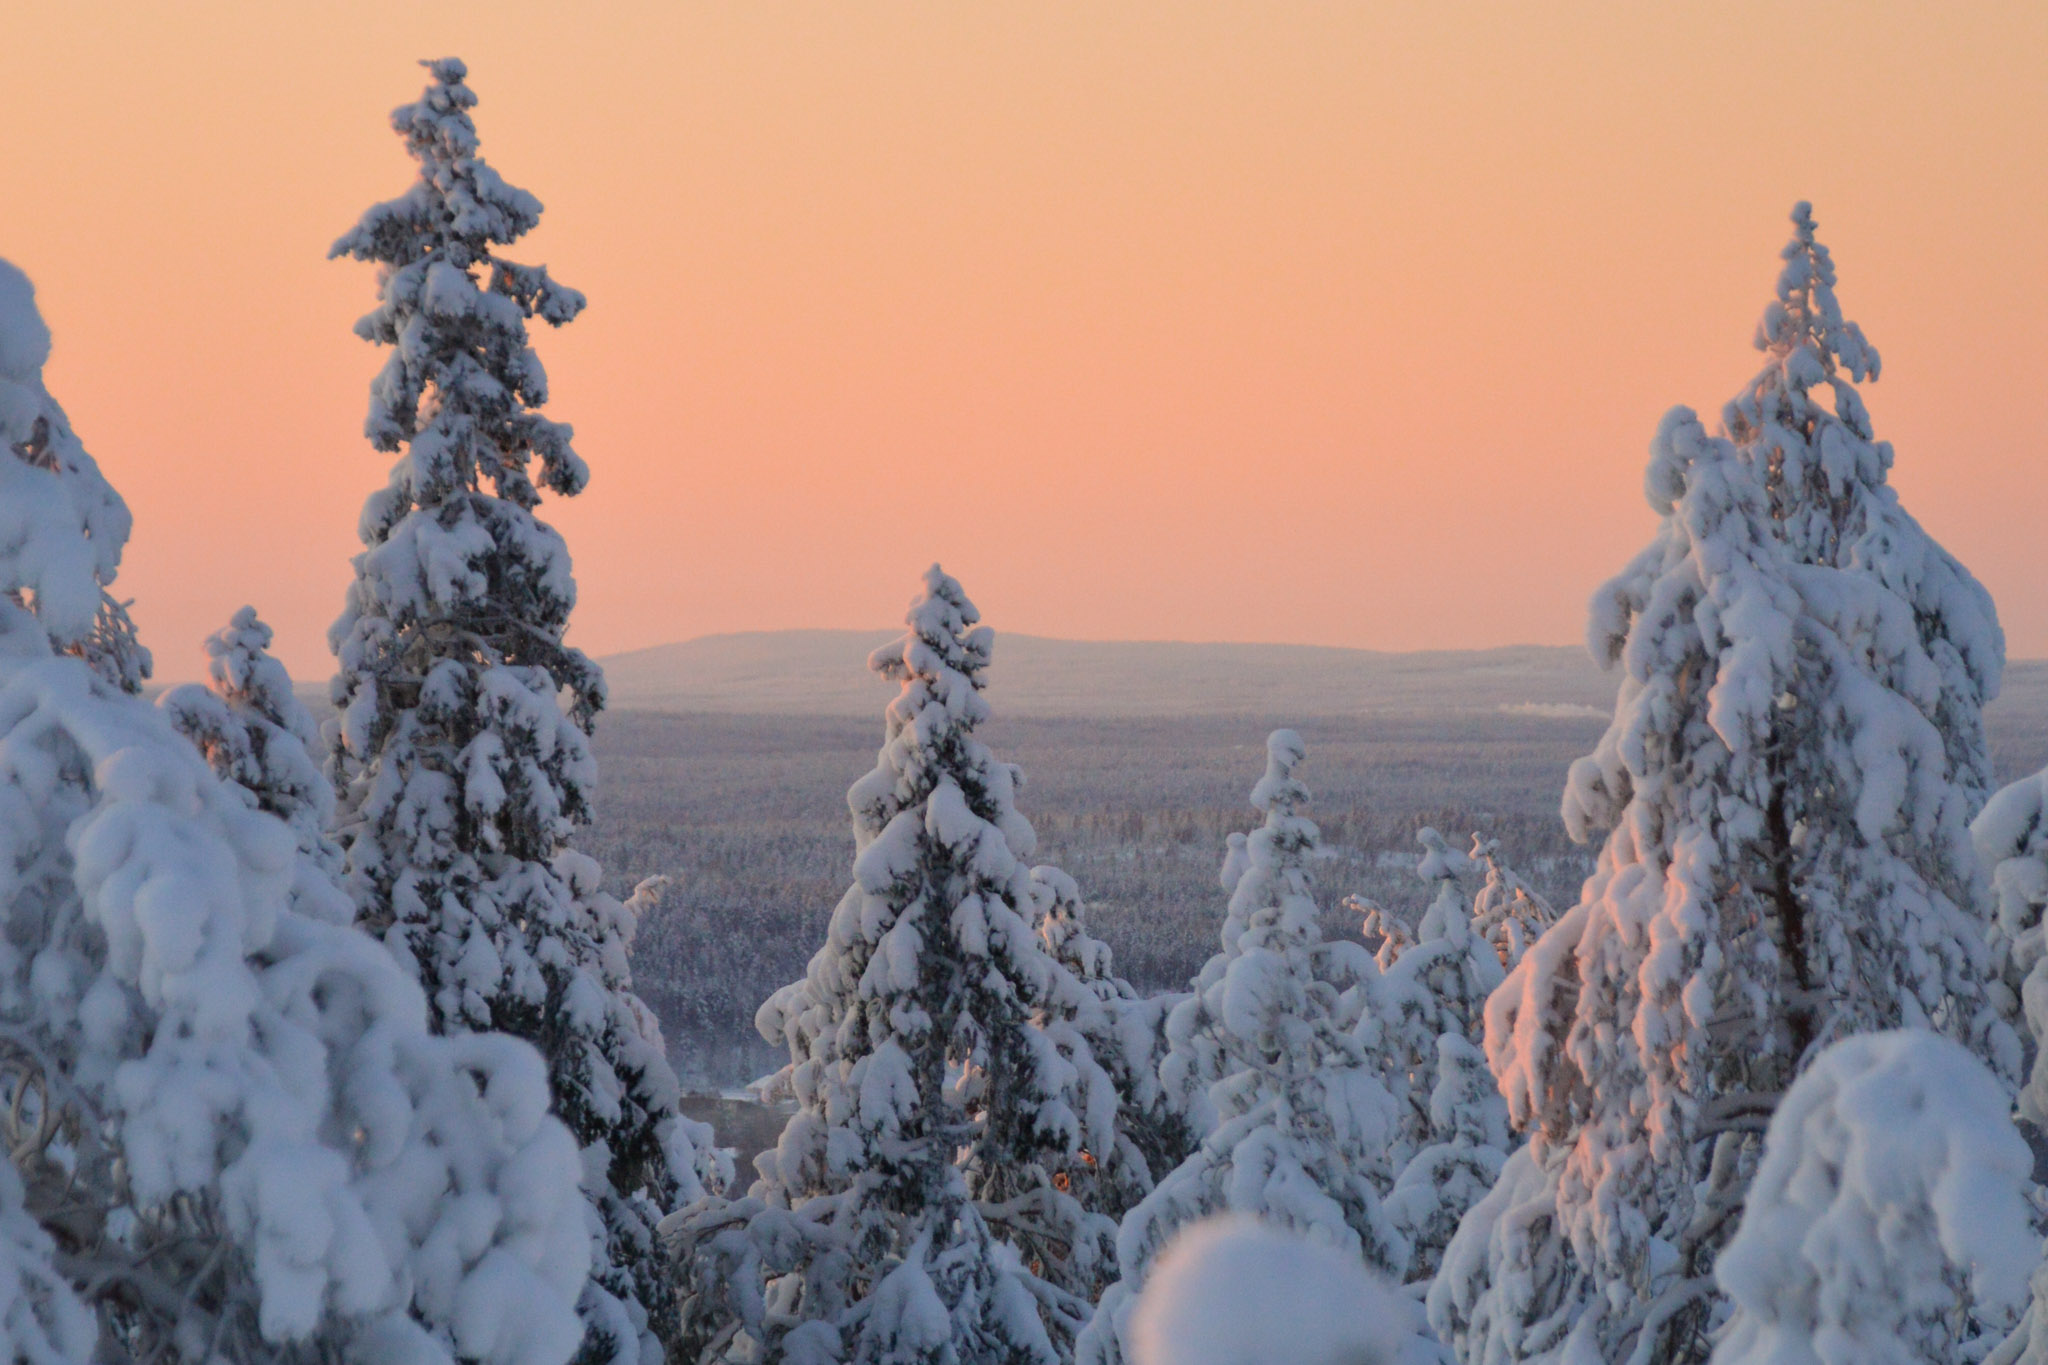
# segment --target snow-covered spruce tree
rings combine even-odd
[[[2043,920],[2048,906],[2048,769],[2016,781],[1993,795],[1971,826],[1979,865],[1989,870],[1995,911],[1989,934],[1999,979],[1997,994],[2003,1009],[2022,1031],[2030,1059],[2028,1074],[2017,1099],[2020,1116],[2037,1129],[2048,1129],[2048,923]],[[1986,1360],[1988,1365],[2048,1365],[2048,1260],[2034,1269],[2029,1306],[2020,1328]]]
[[[1087,1147],[1065,1173],[1083,1208],[1117,1221],[1153,1188],[1157,1178],[1184,1160],[1194,1141],[1189,1119],[1160,1082],[1158,1069],[1166,1051],[1166,1017],[1184,995],[1170,992],[1146,998],[1114,973],[1110,947],[1088,931],[1085,902],[1076,881],[1057,867],[1038,866],[1030,873],[1039,899],[1038,933],[1057,968],[1047,998],[1036,1012],[1035,1024],[1083,1078],[1099,1075],[1084,1111]],[[1085,1294],[1092,1302],[1103,1286],[1097,1283]]]
[[[1376,966],[1384,974],[1416,943],[1417,925],[1401,908],[1382,904],[1360,894],[1346,895],[1341,903],[1343,908],[1360,917],[1362,933],[1367,941],[1372,943]]]
[[[983,1005],[974,1011],[981,1037],[960,1059],[956,1097],[970,1125],[961,1163],[971,1199],[992,1234],[1020,1255],[1033,1274],[1061,1293],[1075,1309],[1075,1322],[1062,1324],[1055,1344],[1065,1348],[1078,1319],[1115,1277],[1116,1216],[1151,1189],[1152,1173],[1124,1124],[1123,1093],[1130,1068],[1108,1066],[1120,1043],[1112,1015],[1098,995],[1048,953],[1036,933],[1029,943],[1039,962],[1018,951],[1009,971],[1024,1011],[1015,1013]],[[1042,866],[1029,871],[1022,921],[1036,931],[1048,913],[1076,913],[1079,888],[1059,870]],[[1069,939],[1067,946],[1087,955],[1086,947]]]
[[[677,1113],[678,1082],[630,989],[625,948],[631,921],[601,886],[598,866],[568,846],[573,827],[588,817],[595,774],[586,736],[605,698],[601,671],[563,639],[576,592],[562,537],[534,516],[541,488],[571,496],[588,481],[567,426],[545,418],[546,376],[528,341],[529,319],[566,324],[585,303],[541,268],[511,263],[495,253],[537,225],[542,205],[482,160],[461,61],[431,61],[432,84],[392,119],[420,170],[410,191],[371,209],[331,252],[379,265],[380,305],[357,324],[358,334],[392,350],[372,389],[366,433],[376,449],[399,454],[388,484],[365,503],[355,581],[331,637],[339,661],[330,767],[339,795],[337,825],[361,922],[379,933],[425,987],[437,1031],[502,1030],[534,1042],[547,1060],[555,1109],[583,1147],[598,1253],[585,1304],[588,1360],[654,1361],[675,1325],[653,1232],[660,1217],[716,1178],[708,1130]]]
[[[1312,878],[1320,834],[1303,812],[1309,794],[1296,773],[1306,751],[1297,733],[1280,729],[1268,739],[1268,768],[1251,795],[1265,822],[1250,836],[1223,928],[1222,947],[1168,1023],[1172,1050],[1163,1072],[1208,1077],[1217,1126],[1124,1220],[1117,1241],[1122,1280],[1107,1291],[1077,1347],[1077,1358],[1090,1363],[1128,1359],[1131,1308],[1163,1248],[1182,1227],[1223,1211],[1245,1214],[1321,1238],[1384,1273],[1401,1274],[1410,1250],[1381,1207],[1398,1120],[1396,1102],[1378,1076],[1372,995],[1378,972],[1362,944],[1322,940]]]
[[[1423,828],[1416,837],[1425,850],[1416,871],[1432,896],[1401,950],[1381,958],[1381,975],[1375,990],[1380,1041],[1378,1050],[1387,1068],[1389,1086],[1403,1110],[1395,1139],[1395,1158],[1398,1163],[1432,1141],[1428,1111],[1435,1080],[1438,1038],[1453,1033],[1477,1045],[1483,1034],[1483,1003],[1504,977],[1502,963],[1491,944],[1474,932],[1472,906],[1457,877],[1470,865],[1432,828]],[[1386,924],[1392,917],[1382,910],[1380,922]]]
[[[502,1036],[446,1041],[427,1032],[423,997],[380,947],[351,928],[307,916],[294,896],[294,833],[241,789],[222,784],[189,742],[79,645],[92,637],[128,528],[127,514],[40,383],[49,340],[24,277],[0,265],[0,502],[0,905],[9,929],[0,948],[0,1131],[10,1162],[0,1173],[0,1344],[12,1360],[452,1361],[562,1365],[581,1336],[574,1305],[588,1256],[574,1142],[546,1113],[545,1075],[533,1050]]]
[[[1475,833],[1468,859],[1485,867],[1484,881],[1472,904],[1472,929],[1492,945],[1504,968],[1513,969],[1533,942],[1557,920],[1557,911],[1500,857],[1498,842]]]
[[[2048,906],[2048,769],[2019,780],[2000,790],[1987,802],[1972,824],[1973,843],[1981,867],[1989,871],[1994,912],[1988,935],[1998,976],[1997,1000],[2028,1044],[2032,1065],[2019,1095],[2019,1113],[2037,1127],[2048,1129],[2048,923],[2043,920]]]
[[[293,830],[301,860],[294,886],[295,907],[303,914],[342,925],[354,919],[354,905],[338,884],[343,868],[341,848],[329,831],[335,804],[333,789],[314,754],[319,751],[318,729],[310,713],[294,694],[288,672],[267,653],[273,631],[246,605],[235,614],[228,627],[206,640],[211,685],[185,684],[168,689],[157,700],[176,728],[197,746],[219,778],[256,807],[280,818]]]
[[[1895,622],[1835,620],[1844,641],[1871,649],[1870,670],[1925,714],[1943,740],[1950,786],[1958,795],[1939,812],[1942,850],[1925,834],[1926,855],[1959,864],[1934,878],[1952,898],[1969,879],[1966,835],[1960,831],[1989,793],[1992,777],[1981,708],[1997,694],[2004,662],[2004,640],[1989,593],[1906,512],[1887,480],[1895,456],[1889,442],[1879,441],[1856,384],[1880,374],[1880,356],[1855,323],[1844,320],[1834,289],[1837,280],[1829,251],[1817,241],[1810,204],[1793,208],[1794,236],[1782,253],[1785,264],[1754,341],[1767,365],[1723,411],[1723,426],[1764,478],[1773,520],[1796,564],[1843,568],[1875,581],[1910,607],[1911,630],[1904,642],[1891,637]],[[1860,604],[1843,600],[1834,609],[1847,616]]]
[[[1454,1238],[1430,1297],[1433,1323],[1469,1364],[1587,1358],[1682,1365],[1703,1359],[1723,1305],[1711,1274],[1756,1161],[1758,1135],[1778,1099],[1817,1049],[1849,1033],[1928,1025],[1964,1041],[2004,1074],[2016,1069],[2017,1043],[1992,1007],[1964,822],[1975,807],[1975,778],[1941,725],[1962,722],[1969,691],[1935,656],[1994,661],[2000,647],[1978,593],[1955,590],[1945,617],[1892,590],[1872,554],[1820,557],[1810,523],[1788,532],[1783,515],[1801,505],[1785,472],[1809,456],[1834,478],[1860,437],[1839,419],[1815,417],[1810,432],[1773,421],[1735,425],[1740,440],[1713,437],[1682,407],[1667,416],[1654,443],[1645,490],[1664,523],[1649,548],[1595,597],[1588,640],[1597,658],[1625,669],[1614,719],[1595,754],[1573,765],[1563,812],[1575,838],[1609,831],[1582,898],[1526,954],[1487,1006],[1486,1048],[1516,1124],[1532,1134]],[[1857,411],[1835,374],[1860,339],[1809,294],[1816,258],[1804,221],[1761,335],[1770,368],[1797,391],[1838,382],[1838,408]],[[1887,563],[1947,563],[1899,513],[1883,520]],[[1869,487],[1869,508],[1895,507],[1881,488]]]
[[[1822,1051],[1784,1097],[1771,1120],[1741,1224],[1716,1264],[1715,1275],[1735,1309],[1711,1356],[1715,1365],[1773,1365],[1795,1360],[1825,1365],[1944,1365],[1981,1356],[1986,1335],[2010,1323],[2040,1244],[2029,1225],[2027,1191],[2032,1154],[2010,1122],[2008,1090],[1959,1045],[1923,1030],[1901,1030],[1849,1037]]]
[[[1048,1365],[1061,1360],[1088,1303],[1059,1285],[1070,1269],[1045,1263],[1051,1239],[1032,1233],[1041,1274],[993,1230],[983,1209],[1026,1205],[1029,1190],[1048,1192],[1081,1152],[1087,1103],[1075,1085],[1075,1057],[1033,1026],[1060,970],[1033,931],[1035,887],[1024,861],[1036,839],[1014,803],[1017,770],[994,757],[974,733],[989,712],[981,695],[994,639],[957,583],[934,566],[908,614],[909,632],[871,657],[870,667],[899,684],[876,767],[848,791],[855,836],[854,878],[804,979],[775,994],[757,1016],[763,1035],[786,1042],[792,1061],[784,1080],[798,1106],[774,1149],[756,1158],[760,1178],[745,1199],[705,1201],[667,1224],[679,1254],[687,1361],[867,1365]],[[1111,1229],[1069,1198],[1033,1204],[1041,1230],[1068,1219],[1076,1257]]]
[[[1426,851],[1416,871],[1435,893],[1418,926],[1414,943],[1390,963],[1377,989],[1382,1073],[1397,1099],[1399,1118],[1392,1153],[1398,1174],[1386,1202],[1387,1216],[1412,1247],[1409,1277],[1420,1282],[1432,1278],[1460,1218],[1493,1185],[1510,1146],[1506,1107],[1481,1051],[1484,1002],[1503,979],[1503,965],[1493,946],[1476,931],[1472,905],[1458,884],[1457,873],[1470,863],[1451,849],[1436,830],[1427,827],[1417,834]]]
[[[15,459],[65,478],[67,506],[60,512],[23,502],[0,511],[22,581],[8,586],[9,599],[45,623],[45,635],[58,651],[85,660],[100,676],[133,694],[151,674],[151,656],[139,643],[125,605],[109,593],[133,521],[125,503],[103,479],[70,428],[67,417],[42,386],[41,369],[49,351],[50,335],[36,308],[32,283],[17,269],[8,264],[0,273],[0,310],[10,331],[0,337],[0,378],[4,378],[7,407],[0,414]]]

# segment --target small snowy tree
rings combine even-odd
[[[52,648],[87,662],[98,674],[130,693],[138,692],[151,671],[150,653],[139,644],[125,605],[109,593],[133,521],[125,503],[104,479],[69,427],[68,419],[43,386],[41,372],[50,350],[50,334],[35,306],[33,285],[11,263],[0,270],[0,310],[8,330],[0,340],[0,374],[7,406],[0,413],[10,451],[21,464],[59,476],[53,484],[17,476],[7,504],[0,506],[0,533],[14,549],[11,563],[20,580],[6,586],[10,600],[38,619]]]
[[[410,191],[370,210],[331,252],[379,265],[380,302],[356,330],[392,352],[372,391],[366,434],[377,449],[400,455],[387,486],[367,500],[347,608],[330,635],[339,660],[330,765],[340,797],[337,825],[362,923],[376,930],[425,987],[438,1031],[502,1030],[535,1042],[547,1059],[555,1108],[583,1146],[598,1255],[584,1306],[590,1360],[655,1361],[676,1328],[653,1234],[660,1216],[719,1178],[706,1129],[678,1114],[679,1087],[647,1011],[632,998],[626,956],[631,919],[601,887],[598,865],[568,846],[574,825],[588,818],[595,772],[586,737],[605,698],[601,671],[563,640],[576,591],[563,539],[533,515],[542,489],[572,496],[588,481],[567,426],[545,417],[546,375],[528,340],[529,319],[566,324],[585,303],[541,268],[511,263],[496,252],[537,225],[542,206],[481,159],[464,64],[451,58],[427,63],[433,83],[392,118],[420,170]]]
[[[1418,1281],[1430,1280],[1463,1213],[1492,1187],[1510,1146],[1506,1107],[1481,1051],[1484,1003],[1505,975],[1496,949],[1476,931],[1473,909],[1456,879],[1468,862],[1448,846],[1437,831],[1427,827],[1417,834],[1426,851],[1416,871],[1435,893],[1416,930],[1415,941],[1390,962],[1378,987],[1382,1070],[1398,1102],[1401,1115],[1392,1151],[1397,1175],[1386,1205],[1389,1218],[1413,1249],[1408,1274]]]
[[[1088,1307],[1085,1300],[1049,1281],[1065,1274],[1042,1260],[1037,1274],[983,1213],[999,1210],[1016,1237],[1029,1216],[1034,1257],[1048,1255],[1053,1226],[1093,1239],[1086,1210],[1043,1195],[1080,1154],[1085,1124],[1073,1083],[1075,1053],[1057,1048],[1032,1021],[1061,975],[1032,928],[1036,890],[1024,861],[1036,840],[1014,803],[1017,770],[995,758],[974,733],[989,712],[981,695],[993,639],[957,582],[934,566],[908,615],[909,633],[872,655],[870,667],[899,684],[876,767],[849,790],[856,844],[854,878],[805,977],[765,1003],[756,1022],[791,1049],[786,1083],[798,1106],[774,1149],[756,1158],[760,1178],[744,1200],[707,1201],[670,1222],[682,1265],[687,1360],[710,1362],[772,1360],[797,1365],[1054,1365]]]
[[[1846,373],[1866,371],[1867,349],[1821,287],[1833,280],[1803,207],[1759,341],[1768,365],[1730,414],[1731,439],[1710,437],[1686,408],[1667,415],[1655,441],[1645,490],[1664,523],[1650,547],[1595,597],[1589,642],[1597,658],[1625,669],[1614,720],[1595,754],[1573,765],[1563,812],[1575,838],[1610,831],[1580,901],[1532,946],[1487,1006],[1486,1048],[1516,1124],[1532,1138],[1461,1226],[1430,1296],[1433,1323],[1470,1365],[1568,1359],[1577,1351],[1616,1361],[1698,1362],[1723,1311],[1711,1273],[1755,1165],[1757,1131],[1816,1050],[1849,1033],[1927,1025],[1965,1041],[2002,1071],[2013,1070],[2018,1046],[1993,1009],[1964,824],[1979,800],[1968,748],[1943,733],[1994,685],[1999,643],[1983,602],[1877,484],[1889,455],[1873,456]],[[1845,549],[1821,533],[1808,467],[1871,515]],[[1923,600],[1886,566],[1917,565],[1956,590]],[[1837,395],[1833,415],[1805,399],[1822,382]]]
[[[1416,942],[1417,926],[1399,907],[1384,905],[1365,896],[1354,893],[1345,897],[1341,904],[1346,909],[1360,917],[1362,932],[1367,941],[1373,944],[1375,963],[1381,972],[1387,972]]]
[[[1398,1120],[1395,1101],[1378,1077],[1370,1005],[1376,969],[1361,944],[1323,941],[1312,882],[1320,834],[1303,812],[1309,793],[1296,774],[1306,750],[1294,731],[1279,730],[1268,739],[1268,769],[1251,796],[1265,822],[1248,839],[1246,864],[1235,880],[1219,951],[1168,1023],[1173,1052],[1163,1070],[1207,1078],[1218,1126],[1125,1218],[1117,1240],[1122,1281],[1107,1291],[1076,1352],[1086,1362],[1128,1359],[1131,1307],[1165,1245],[1182,1228],[1213,1213],[1241,1212],[1323,1239],[1363,1263],[1395,1275],[1405,1269],[1409,1250],[1381,1207]]]
[[[336,884],[343,868],[341,848],[328,831],[336,804],[332,788],[314,755],[320,747],[317,728],[308,709],[296,698],[284,667],[267,653],[273,633],[246,605],[236,613],[229,626],[206,641],[211,687],[188,683],[168,689],[157,700],[176,728],[197,746],[219,778],[254,806],[282,819],[293,831],[302,860],[293,890],[299,912],[334,923],[350,923],[355,906]]]
[[[128,529],[126,515],[39,380],[48,341],[25,278],[0,262],[0,426],[13,453],[0,463],[0,773],[0,903],[9,929],[0,952],[0,1131],[12,1166],[0,1173],[0,1333],[13,1360],[390,1360],[561,1365],[581,1334],[572,1305],[588,1259],[574,1143],[547,1114],[543,1072],[532,1050],[501,1036],[450,1042],[427,1033],[423,998],[382,949],[352,929],[307,915],[294,895],[295,834],[243,789],[222,784],[194,748],[87,649]]]
[[[1483,1003],[1504,977],[1502,964],[1492,945],[1474,931],[1472,904],[1459,885],[1458,874],[1466,864],[1434,828],[1423,828],[1416,837],[1426,850],[1416,870],[1433,895],[1413,933],[1413,941],[1386,959],[1377,989],[1381,1055],[1385,1060],[1391,1088],[1404,1110],[1396,1141],[1396,1161],[1402,1161],[1434,1140],[1429,1111],[1437,1077],[1438,1039],[1450,1034],[1476,1046],[1483,1035]]]
[[[1146,998],[1114,973],[1110,947],[1089,933],[1084,900],[1075,881],[1060,869],[1042,865],[1031,870],[1042,904],[1038,932],[1054,962],[1067,976],[1054,976],[1054,995],[1038,1013],[1038,1026],[1056,1041],[1077,1034],[1079,1046],[1057,1041],[1065,1051],[1090,1056],[1112,1086],[1114,1105],[1101,1104],[1090,1124],[1090,1145],[1072,1178],[1085,1206],[1117,1221],[1193,1148],[1191,1121],[1160,1082],[1159,1069],[1167,1047],[1166,1016],[1184,995],[1170,992]]]
[[[1500,857],[1498,841],[1474,834],[1469,860],[1485,867],[1484,881],[1472,904],[1473,930],[1492,945],[1504,968],[1513,969],[1533,942],[1557,920],[1557,911]]]
[[[1773,1114],[1741,1224],[1716,1265],[1716,1277],[1735,1307],[1712,1356],[1714,1365],[1771,1365],[1794,1360],[1829,1365],[1944,1365],[1978,1356],[1985,1331],[2009,1324],[2040,1246],[2028,1220],[2029,1149],[2011,1124],[2006,1090],[1972,1055],[1954,1043],[1918,1029],[1850,1037],[1820,1053]]]

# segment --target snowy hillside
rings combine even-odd
[[[1542,719],[1603,719],[1611,711],[1617,679],[1597,668],[1582,646],[1512,646],[1494,649],[1397,652],[1298,645],[1077,641],[1000,632],[989,698],[999,717],[1338,717],[1505,714]],[[871,716],[879,707],[876,684],[864,667],[867,654],[892,637],[889,631],[791,630],[720,634],[601,657],[613,709],[677,714]],[[2002,694],[1988,709],[1995,737],[2016,741],[2048,729],[2048,660],[2012,660],[2007,663]]]
[[[1194,715],[1342,716],[1511,710],[1534,715],[1606,715],[1616,690],[1580,647],[1517,646],[1479,651],[1386,652],[1296,645],[1074,641],[1001,632],[989,697],[998,714],[1008,716],[1088,715],[1096,717]],[[887,631],[804,630],[713,635],[602,658],[615,709],[742,714],[871,715],[884,695],[863,666],[867,653],[892,638]]]

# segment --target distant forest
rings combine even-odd
[[[1500,839],[1502,856],[1559,906],[1572,902],[1593,855],[1568,841],[1556,812],[1567,766],[1593,746],[1606,722],[1587,717],[1469,714],[1315,719],[1260,717],[994,719],[984,732],[995,751],[1026,770],[1020,804],[1038,832],[1037,861],[1058,864],[1078,880],[1091,903],[1091,925],[1115,950],[1117,970],[1145,992],[1182,987],[1215,949],[1225,898],[1215,882],[1226,834],[1256,823],[1245,797],[1262,770],[1265,734],[1282,723],[1300,730],[1310,749],[1307,773],[1329,861],[1319,884],[1326,932],[1358,936],[1360,921],[1341,902],[1355,893],[1418,917],[1428,896],[1415,874],[1417,829],[1434,826],[1462,851],[1475,831]],[[844,789],[870,767],[882,733],[879,706],[874,718],[610,713],[600,719],[595,746],[603,777],[597,821],[580,845],[599,859],[616,894],[657,872],[675,881],[641,927],[634,955],[635,988],[660,1014],[675,1064],[690,1085],[732,1089],[788,1060],[755,1033],[752,1014],[771,991],[801,976],[850,877],[851,844]],[[2007,701],[1989,709],[2001,782],[2048,762],[2032,665],[2016,665]]]

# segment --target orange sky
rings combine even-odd
[[[323,260],[329,241],[412,173],[385,115],[425,81],[413,58],[454,53],[469,61],[487,156],[549,209],[521,251],[591,297],[584,317],[538,343],[594,479],[588,494],[545,512],[569,537],[583,591],[573,638],[598,654],[720,630],[889,623],[934,557],[960,576],[997,628],[1076,637],[1275,640],[1407,649],[1578,640],[1586,597],[1652,529],[1640,475],[1657,416],[1680,401],[1714,414],[1756,366],[1749,344],[1796,198],[1810,197],[1842,272],[1843,303],[1884,353],[1886,378],[1865,390],[1910,508],[1993,589],[2016,656],[2048,654],[2048,379],[2048,4],[1996,4],[1044,3],[283,3],[100,4],[38,0],[0,15],[6,190],[0,249],[34,276],[58,341],[48,380],[138,518],[121,582],[167,679],[200,671],[199,640],[248,600],[274,621],[294,672],[324,677],[360,504],[388,465],[359,436],[367,383],[381,360],[349,327],[374,301],[370,267]]]

